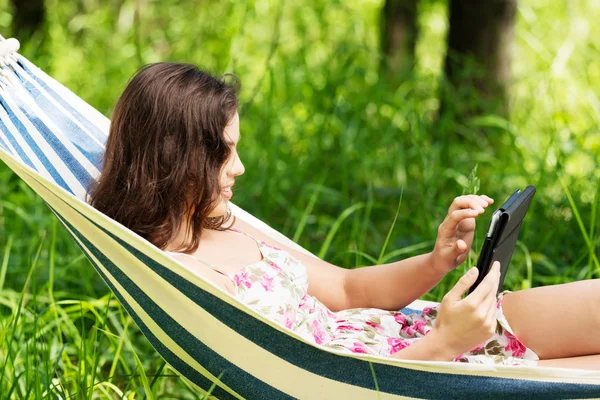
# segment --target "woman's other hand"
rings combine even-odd
[[[478,270],[475,266],[469,270],[444,297],[439,307],[437,317],[433,329],[428,335],[434,334],[441,343],[444,349],[457,356],[480,345],[495,333],[496,325],[497,292],[500,275],[500,264],[497,260],[479,286],[465,298],[461,299],[463,295],[476,281],[478,274]]]
[[[438,233],[434,249],[432,253],[432,265],[435,269],[444,273],[450,272],[465,260],[472,244],[476,224],[475,219],[478,215],[482,214],[487,206],[493,203],[493,199],[485,195],[465,195],[456,197],[449,208],[447,216],[438,228]]]

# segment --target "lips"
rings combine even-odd
[[[227,186],[222,189],[223,196],[227,198],[227,199],[231,199],[232,195],[233,197],[232,187],[233,185],[229,186]]]

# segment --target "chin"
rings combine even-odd
[[[226,215],[228,212],[228,201],[224,199],[223,198],[211,213],[210,213],[209,217],[216,217]]]

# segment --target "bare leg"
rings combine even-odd
[[[545,367],[570,368],[584,369],[593,370],[600,370],[600,355],[592,355],[588,356],[583,356],[566,358],[558,359],[553,359],[541,360],[538,362],[538,366]]]
[[[503,300],[502,306],[506,317],[516,336],[528,347],[538,354],[541,359],[560,359],[571,357],[600,354],[600,279],[596,279],[542,287],[538,287],[506,294]]]

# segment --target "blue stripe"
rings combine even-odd
[[[91,122],[82,114],[74,108],[60,96],[41,79],[37,75],[37,74],[28,67],[19,59],[16,64],[22,68],[26,72],[45,90],[49,93],[51,97],[63,107],[80,123],[92,134],[103,143],[105,143],[108,135],[99,129],[96,125]]]
[[[321,350],[272,328],[268,325],[222,300],[201,289],[150,258],[92,221],[61,199],[68,206],[109,235],[168,282],[209,313],[243,336],[274,354],[299,367],[316,374],[345,383],[375,390],[370,365],[374,368],[380,391],[400,395],[425,398],[446,398],[450,395],[457,398],[470,398],[493,399],[504,397],[530,399],[594,398],[600,397],[600,385],[557,382],[542,382],[526,379],[519,379],[440,373],[413,370],[399,366],[393,366],[360,360],[356,358],[341,356]],[[255,387],[247,383],[248,374],[240,369],[239,376],[235,370],[232,377],[222,381],[239,393],[246,395],[254,393]],[[200,363],[209,363],[215,359],[197,358]],[[218,375],[220,371],[207,368],[211,373]],[[183,346],[186,351],[194,350]],[[110,260],[105,260],[114,267]]]
[[[20,110],[46,141],[59,157],[66,165],[75,177],[84,188],[88,187],[92,180],[92,177],[90,173],[80,162],[76,157],[44,123],[31,111],[29,106],[21,101],[21,99],[17,97],[12,100],[16,100]],[[24,125],[21,126],[25,129]],[[35,153],[39,156],[37,152]]]
[[[410,315],[411,314],[421,314],[422,312],[422,310],[414,309],[406,307],[402,309],[401,308],[400,312]]]
[[[30,167],[36,170],[36,168],[33,164],[29,158],[19,145],[14,137],[0,118],[0,128],[4,133],[9,143],[10,143],[17,153],[18,154],[13,154],[7,146],[6,150],[16,158],[17,156],[20,157],[21,161]]]
[[[189,379],[198,386],[206,390],[212,385],[211,381],[201,374],[171,351],[151,332],[140,317],[139,317],[104,273],[97,263],[93,261],[89,251],[81,245],[75,240],[76,244],[82,251],[99,274],[135,322],[138,327],[151,344],[169,364],[185,375]],[[60,217],[59,213],[48,205],[57,217],[61,223],[70,228],[75,234],[79,238],[88,246],[89,242],[71,225]],[[235,399],[232,395],[218,386],[216,386],[212,393],[220,399]],[[99,251],[94,246],[90,246],[91,251],[94,256],[99,256]]]
[[[2,138],[1,136],[0,138],[0,148],[1,148],[5,151],[10,152],[7,145]],[[2,124],[1,120],[0,123],[1,124]],[[1,125],[0,128],[1,129],[2,129]]]
[[[55,102],[49,100],[45,94],[40,91],[30,82],[25,80],[18,71],[14,70],[14,74],[19,80],[35,101],[35,102],[56,125],[60,132],[65,132],[69,139],[93,165],[99,168],[100,164],[99,160],[101,159],[104,151],[104,147],[91,140],[89,136],[69,118],[65,114],[65,112],[57,107]]]
[[[50,161],[46,157],[44,153],[30,135],[25,127],[12,111],[4,99],[0,96],[0,105],[4,107],[10,119],[31,149],[56,183],[71,193],[74,193]],[[28,165],[37,171],[37,169],[30,160]],[[21,155],[22,150],[16,150]]]
[[[286,394],[274,388],[246,372],[230,362],[208,347],[191,334],[161,308],[142,290],[99,250],[92,244],[76,229],[72,225],[61,218],[55,209],[49,206],[58,217],[62,223],[69,227],[99,261],[155,322],[160,326],[162,330],[194,359],[202,362],[200,364],[216,376],[221,373],[216,371],[224,371],[221,381],[238,393],[240,389],[250,386],[250,393],[261,399],[275,399],[290,398]],[[211,382],[168,349],[148,328],[111,283],[92,259],[88,256],[90,260],[114,293],[119,299],[151,343],[163,357],[189,379],[201,387],[209,386]],[[244,387],[239,387],[236,380],[231,382],[232,376],[238,378],[243,376]],[[228,398],[233,396],[223,390],[223,394],[227,394]],[[222,399],[222,394],[217,397]],[[88,253],[82,248],[87,255]]]
[[[100,227],[106,233],[185,295],[216,318],[243,336],[277,356],[301,368],[321,376],[352,385],[375,390],[374,382],[370,369],[369,362],[353,358],[343,357],[317,349],[303,342],[272,328],[261,321],[217,298],[209,298],[207,293],[137,250],[106,230]],[[567,397],[598,397],[600,393],[600,385],[573,384],[550,382],[541,382],[503,378],[436,373],[413,370],[403,367],[372,363],[378,383],[380,391],[399,395],[423,398],[447,398],[449,393],[458,398],[498,399],[499,394],[509,395],[515,398],[563,399]],[[242,393],[253,393],[250,389]]]

